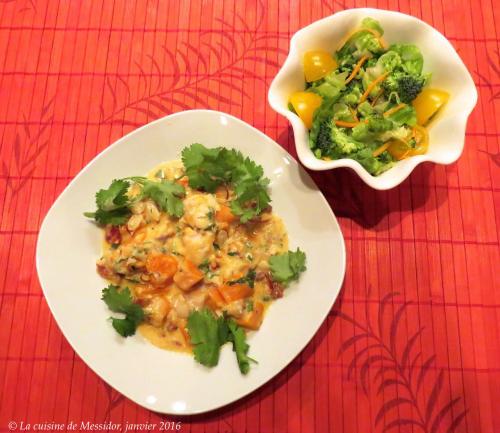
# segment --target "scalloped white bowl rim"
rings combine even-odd
[[[268,102],[274,110],[288,119],[293,129],[297,155],[302,164],[312,170],[319,171],[347,167],[355,171],[365,183],[375,189],[384,190],[397,186],[407,178],[416,166],[424,162],[432,162],[438,164],[451,164],[459,158],[463,151],[467,119],[477,103],[477,91],[472,78],[463,62],[449,41],[437,30],[418,18],[398,12],[372,8],[357,8],[341,11],[313,23],[297,31],[291,38],[289,54],[281,68],[271,83],[268,94]],[[437,87],[450,92],[450,100],[430,126],[430,145],[427,154],[413,157],[397,162],[395,166],[378,176],[373,176],[357,161],[347,158],[329,161],[324,161],[315,157],[308,144],[308,131],[299,117],[288,109],[288,97],[294,91],[305,89],[301,61],[302,56],[305,51],[319,48],[334,51],[341,36],[367,16],[378,19],[385,31],[384,38],[390,43],[404,42],[417,44],[424,55],[424,71],[434,73],[429,87]],[[453,70],[453,75],[448,74]]]

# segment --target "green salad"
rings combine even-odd
[[[376,176],[391,168],[396,162],[405,158],[426,153],[429,145],[428,133],[425,126],[449,98],[449,94],[441,90],[427,88],[432,74],[423,72],[424,58],[418,47],[412,44],[398,43],[387,46],[382,37],[384,32],[378,21],[366,17],[358,27],[345,37],[333,55],[323,50],[309,51],[305,53],[303,61],[307,89],[290,95],[290,109],[299,115],[309,129],[309,145],[317,158],[327,160],[345,158],[351,158],[357,161],[370,173]]]

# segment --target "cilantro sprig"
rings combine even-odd
[[[267,190],[270,180],[264,176],[263,168],[238,151],[221,147],[209,149],[199,143],[194,143],[182,151],[182,159],[191,188],[198,189],[213,193],[220,184],[232,184],[236,197],[230,202],[231,212],[240,217],[240,221],[244,223],[259,215],[263,210],[267,208],[271,200]]]
[[[249,346],[246,340],[246,334],[244,330],[236,324],[233,320],[229,320],[227,324],[229,331],[228,337],[228,341],[231,341],[233,345],[233,351],[235,352],[240,371],[243,374],[247,374],[250,369],[250,362],[256,363],[257,361],[248,356]]]
[[[98,224],[104,225],[108,224],[117,225],[122,225],[130,217],[131,213],[129,207],[130,201],[127,195],[127,192],[130,185],[129,181],[122,179],[112,181],[108,189],[102,189],[97,192],[95,197],[97,209],[95,212],[87,212],[83,214],[90,218],[94,218]]]
[[[181,217],[184,212],[183,203],[181,199],[185,194],[185,188],[180,184],[163,179],[161,182],[155,182],[142,177],[132,178],[143,187],[139,198],[151,198],[159,207],[163,211],[175,217]]]
[[[306,270],[306,254],[298,248],[295,252],[291,251],[281,254],[274,255],[269,258],[269,266],[273,280],[282,284],[286,287],[293,281],[299,280],[300,273]]]
[[[126,337],[134,335],[137,327],[144,320],[144,311],[138,304],[134,303],[129,288],[126,287],[121,290],[116,286],[110,284],[109,286],[103,289],[101,298],[106,304],[111,311],[124,314],[124,318],[111,317],[112,325],[113,327],[121,336]]]
[[[131,215],[131,206],[135,203],[145,198],[151,198],[158,206],[162,210],[175,217],[179,217],[183,215],[183,207],[182,198],[185,194],[185,188],[181,185],[164,179],[158,182],[149,180],[144,177],[130,177],[128,178],[114,180],[108,188],[99,190],[96,194],[96,204],[97,210],[94,212],[85,212],[84,215],[90,218],[94,218],[97,223],[101,225],[105,225],[110,224],[115,226],[124,224]],[[139,184],[141,187],[139,194],[133,197],[128,196],[128,190],[134,184]]]
[[[247,374],[250,368],[250,362],[257,362],[248,356],[249,346],[246,342],[246,335],[244,330],[240,327],[231,319],[224,316],[216,317],[212,311],[207,309],[196,311],[192,311],[188,318],[187,326],[193,348],[194,356],[196,361],[208,367],[212,367],[217,365],[219,360],[221,347],[228,342],[232,343],[233,347],[241,373]]]

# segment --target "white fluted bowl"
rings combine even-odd
[[[292,125],[297,153],[300,160],[304,166],[314,171],[328,170],[340,167],[350,167],[370,186],[381,191],[395,187],[407,178],[415,167],[422,162],[429,161],[440,164],[449,164],[455,162],[463,152],[467,120],[477,101],[477,91],[471,76],[450,42],[434,28],[417,18],[397,12],[368,8],[361,8],[342,11],[313,23],[295,33],[291,39],[289,55],[271,84],[268,95],[269,103],[274,110],[288,119]],[[384,39],[389,43],[412,43],[419,47],[424,57],[424,72],[433,72],[430,86],[450,92],[449,101],[429,130],[430,138],[429,150],[426,154],[408,158],[398,162],[390,169],[378,176],[373,176],[356,161],[348,158],[326,161],[316,158],[308,145],[308,131],[301,119],[287,108],[290,95],[305,88],[305,82],[302,64],[303,54],[309,50],[322,49],[333,52],[343,37],[357,26],[364,17],[371,17],[379,21],[385,32]]]

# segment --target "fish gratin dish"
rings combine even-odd
[[[305,269],[305,254],[301,251],[288,251],[288,235],[282,219],[273,213],[267,189],[268,179],[264,178],[262,168],[235,151],[217,147],[218,153],[201,145],[193,145],[183,152],[183,159],[163,163],[151,170],[146,177],[133,177],[114,181],[108,189],[99,191],[96,196],[98,211],[86,215],[93,217],[103,227],[104,237],[102,255],[97,262],[97,271],[109,284],[101,296],[111,310],[122,314],[125,318],[112,318],[113,328],[123,336],[133,335],[136,330],[151,343],[163,349],[188,352],[194,351],[196,360],[207,366],[216,366],[220,347],[226,342],[232,342],[242,372],[246,374],[251,358],[247,357],[248,347],[245,341],[246,332],[259,330],[266,311],[272,301],[283,296],[286,286]]]

